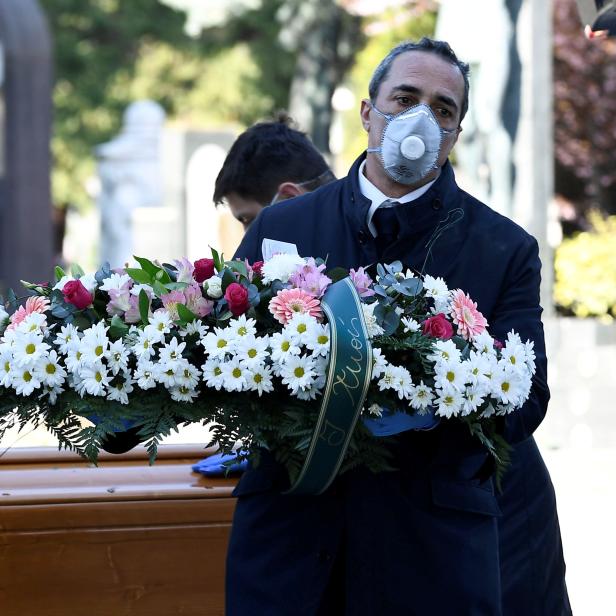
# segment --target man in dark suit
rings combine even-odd
[[[540,271],[537,242],[519,227],[459,189],[447,158],[455,143],[468,102],[468,67],[458,60],[447,44],[426,39],[398,46],[378,65],[370,85],[370,99],[362,102],[361,119],[368,136],[368,150],[353,165],[347,177],[301,197],[265,209],[250,228],[236,255],[254,261],[261,259],[261,241],[266,238],[294,243],[303,256],[328,256],[328,266],[352,267],[396,259],[447,281],[450,288],[461,287],[477,301],[494,337],[503,340],[512,328],[535,343],[537,366],[531,396],[522,410],[507,417],[502,427],[506,438],[517,446],[500,503],[508,522],[500,532],[496,524],[500,511],[489,470],[489,456],[462,426],[446,421],[430,432],[406,432],[391,441],[398,471],[373,475],[362,468],[343,474],[322,496],[289,496],[281,494],[288,485],[284,470],[266,455],[260,465],[244,474],[236,490],[238,500],[228,555],[227,582],[227,614],[364,616],[389,613],[424,616],[569,615],[563,564],[552,486],[532,436],[545,414],[549,397],[539,295]]]
[[[305,134],[294,127],[291,118],[284,112],[280,112],[274,121],[260,122],[249,128],[238,137],[230,149],[215,182],[214,200],[215,204],[226,203],[234,217],[247,229],[265,206],[309,192],[332,181],[335,177],[323,156]]]

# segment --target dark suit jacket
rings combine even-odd
[[[543,469],[535,490],[540,499],[525,495],[524,479],[516,474],[515,491],[505,503],[512,506],[516,532],[510,533],[505,551],[522,568],[508,567],[509,579],[501,580],[497,520],[501,512],[491,479],[481,473],[488,455],[462,425],[446,421],[431,432],[408,432],[391,441],[399,471],[373,475],[362,468],[342,475],[323,496],[293,497],[280,495],[286,481],[284,472],[271,459],[244,474],[237,488],[238,501],[228,556],[227,583],[227,613],[231,616],[248,614],[281,615],[346,614],[356,616],[383,614],[466,616],[513,614],[565,615],[564,567],[550,481],[531,435],[545,416],[549,395],[539,293],[541,265],[536,240],[507,218],[501,216],[457,187],[451,166],[446,164],[438,180],[425,195],[412,203],[395,207],[401,230],[397,239],[380,256],[365,221],[370,202],[360,192],[357,177],[361,156],[346,177],[309,194],[264,209],[246,235],[235,256],[260,261],[263,237],[295,243],[301,256],[327,257],[328,266],[354,267],[398,259],[415,268],[445,278],[450,288],[460,287],[469,293],[489,322],[491,335],[504,340],[511,329],[536,343],[537,368],[531,395],[522,410],[507,417],[504,429],[508,440],[522,447],[525,472]],[[436,241],[428,258],[426,246],[441,221],[458,208],[464,216]],[[530,513],[543,521],[553,517],[551,528],[529,528],[525,524]],[[548,575],[540,569],[549,553],[556,573]],[[540,577],[528,586],[532,573]]]

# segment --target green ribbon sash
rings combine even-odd
[[[352,434],[360,415],[370,382],[372,367],[372,353],[359,297],[351,280],[346,278],[331,285],[320,302],[330,324],[330,359],[327,382],[318,418],[304,465],[297,479],[286,494],[309,495],[319,494],[326,490],[336,476],[343,460]]]

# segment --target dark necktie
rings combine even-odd
[[[373,215],[372,221],[377,232],[375,240],[379,260],[389,246],[397,239],[399,231],[399,224],[395,209],[397,204],[390,207],[379,207]]]

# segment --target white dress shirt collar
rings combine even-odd
[[[363,173],[366,163],[365,159],[361,164],[358,171],[359,177],[359,187],[362,194],[372,202],[367,214],[366,220],[369,230],[375,238],[377,233],[372,220],[374,214],[379,207],[386,202],[395,202],[399,204],[405,204],[417,199],[427,192],[436,180],[434,180],[398,198],[394,199],[386,195],[371,182],[367,178]]]

